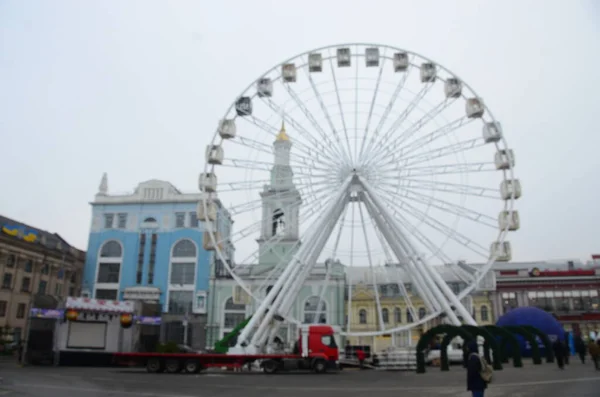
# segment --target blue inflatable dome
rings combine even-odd
[[[543,310],[533,307],[523,307],[513,309],[498,319],[496,326],[516,326],[529,325],[537,328],[548,335],[551,341],[555,341],[557,337],[564,341],[565,332],[560,322],[549,313]],[[531,357],[531,347],[523,337],[517,336],[519,340],[522,355],[525,357]],[[546,351],[544,346],[540,341],[539,345],[541,352]]]

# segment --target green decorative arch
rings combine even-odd
[[[501,357],[503,362],[508,363],[508,356],[506,353],[506,345],[510,343],[513,361],[513,366],[519,368],[523,366],[522,357],[518,340],[513,333],[501,327],[494,325],[486,325],[481,328],[487,329],[494,337],[500,337],[501,339],[500,347],[501,353]]]
[[[431,340],[439,334],[446,334],[446,336],[451,335],[453,337],[460,336],[467,341],[473,338],[471,334],[463,328],[445,324],[441,324],[430,329],[422,335],[417,344],[416,350],[417,368],[417,373],[425,373],[425,359],[424,350],[428,347]],[[441,354],[446,350],[442,344],[442,346]],[[447,364],[447,352],[446,354],[446,366]]]
[[[538,365],[542,363],[540,350],[535,335],[522,326],[505,326],[501,327],[515,334],[520,335],[524,337],[531,346],[532,350],[532,356],[534,365]]]
[[[523,325],[522,327],[539,338],[543,343],[545,348],[546,362],[550,363],[554,362],[554,354],[552,346],[552,343],[547,334],[535,327],[530,325]]]
[[[466,338],[462,335],[454,333],[447,333],[443,338],[440,347],[441,351],[440,352],[440,359],[441,363],[440,367],[442,371],[449,371],[449,361],[448,354],[447,350],[450,343],[456,336],[461,336],[465,342],[463,346],[463,351],[464,353],[465,346],[468,341],[473,339],[473,336],[469,334],[469,338]],[[466,356],[467,355],[463,354],[463,362]]]
[[[492,365],[495,370],[503,370],[502,361],[502,355],[500,345],[494,336],[486,329],[475,326],[469,325],[460,326],[474,336],[479,336],[483,337],[485,341],[489,346],[493,352],[493,356]],[[488,361],[490,359],[489,354],[489,348],[485,354]]]

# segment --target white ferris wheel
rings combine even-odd
[[[407,325],[383,322],[381,288],[372,288],[380,319],[377,330],[360,332],[350,329],[350,319],[343,330],[348,335],[373,336],[403,331],[440,316],[450,323],[475,322],[461,301],[475,289],[495,262],[511,260],[511,249],[507,234],[519,228],[519,216],[513,205],[521,194],[521,184],[514,174],[515,158],[505,139],[501,126],[479,95],[466,82],[436,62],[412,52],[385,45],[356,43],[330,46],[307,51],[269,69],[243,91],[224,114],[206,153],[206,165],[198,183],[205,194],[198,211],[201,219],[208,220],[205,245],[210,247],[242,289],[257,303],[257,311],[238,339],[240,346],[261,346],[274,335],[272,319],[303,323],[289,314],[299,291],[317,264],[341,263],[345,267],[347,288],[351,291],[359,284],[387,284],[397,289],[414,320]],[[237,269],[259,262],[267,256],[275,263],[260,288],[272,287],[265,298]],[[236,226],[227,240],[215,222],[216,198],[229,210]],[[451,289],[434,266],[444,266],[462,282],[462,290]],[[426,306],[426,315],[418,315],[405,285],[410,284]],[[235,246],[236,259],[231,258],[230,246]],[[328,286],[324,282],[320,297]]]

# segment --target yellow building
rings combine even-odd
[[[379,331],[381,328],[375,293],[373,286],[360,283],[352,286],[352,296],[346,300],[346,314],[348,312],[349,332],[368,332]],[[378,352],[392,346],[415,346],[421,334],[431,327],[439,324],[440,319],[435,319],[411,330],[398,333],[378,336],[351,336],[347,338],[351,345],[371,346],[371,351]],[[411,323],[411,316],[404,298],[398,294],[396,289],[388,288],[392,285],[379,285],[379,295],[381,307],[381,319],[386,329],[396,328]],[[481,293],[472,296],[473,313],[476,321],[481,325],[494,323],[494,316],[492,312],[492,304],[487,293]],[[409,293],[410,299],[417,315],[423,317],[427,314],[425,305],[419,297]]]

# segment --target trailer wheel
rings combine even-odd
[[[156,358],[151,358],[147,360],[146,365],[147,372],[152,373],[158,373],[163,372],[164,369],[163,364],[160,359]]]
[[[176,359],[167,359],[165,365],[165,369],[167,373],[179,373],[182,369],[180,361]]]
[[[187,360],[184,364],[184,371],[189,374],[195,374],[201,371],[202,368],[200,364],[197,360]]]
[[[318,359],[313,362],[313,370],[317,373],[322,374],[320,373],[325,373],[327,369],[327,366],[325,360],[319,359]]]
[[[278,370],[279,367],[279,363],[274,360],[265,360],[262,364],[263,368],[263,371],[267,374],[275,374]]]

